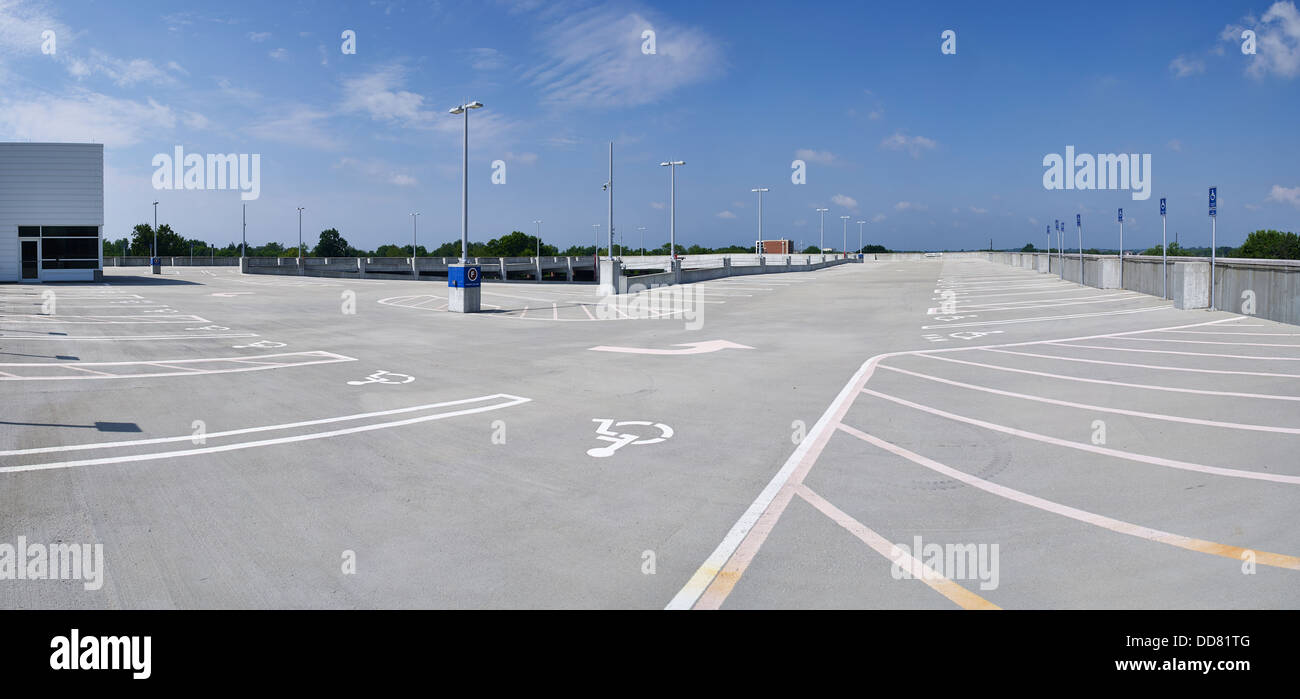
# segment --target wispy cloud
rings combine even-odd
[[[279,60],[285,60],[288,56],[288,51],[283,48],[277,48],[269,52],[268,51],[268,56],[274,59]]]
[[[543,55],[551,58],[524,73],[523,77],[541,90],[543,102],[551,105],[580,106],[586,108],[638,106],[655,102],[681,88],[709,80],[725,72],[720,40],[697,28],[652,21],[638,13],[601,6],[576,13],[558,23],[542,28]],[[642,54],[642,32],[646,30],[656,31],[656,54]]]
[[[849,210],[855,212],[858,210],[858,202],[853,198],[843,194],[836,194],[831,197],[831,202],[838,206]]]
[[[937,141],[921,136],[909,136],[902,130],[898,130],[892,135],[882,140],[881,147],[890,150],[907,151],[914,158],[918,158],[923,150],[933,150],[937,145]]]
[[[291,105],[276,110],[276,115],[253,124],[245,129],[248,134],[257,138],[317,149],[336,150],[342,146],[332,134],[325,124],[332,114],[306,105]]]
[[[67,97],[27,99],[20,96],[0,97],[0,131],[19,139],[36,141],[99,142],[110,148],[130,146],[175,129],[178,114],[171,108],[150,99],[145,102],[117,98],[90,91],[79,90]]]
[[[724,210],[716,214],[716,217],[722,219],[735,219],[737,215],[728,210]]]
[[[906,201],[899,201],[894,206],[895,210],[902,212],[903,211],[922,211],[926,209],[926,206],[914,202]]]
[[[836,161],[836,157],[831,151],[819,151],[811,149],[797,149],[794,158],[810,162],[829,165]]]
[[[120,87],[128,87],[139,83],[162,84],[175,84],[175,78],[149,60],[140,58],[125,60],[116,58],[96,49],[92,49],[87,58],[72,58],[67,65],[67,70],[73,76],[79,79],[85,79],[97,74],[103,75]]]
[[[1273,185],[1267,200],[1281,203],[1285,203],[1300,208],[1300,186],[1289,188],[1278,185]]]
[[[250,32],[245,36],[250,40],[254,42],[262,42],[268,39],[273,35],[269,32]]]
[[[505,56],[499,50],[492,48],[472,48],[465,51],[470,65],[473,69],[486,71],[497,70],[505,67],[507,63]]]
[[[1193,58],[1189,58],[1184,55],[1179,55],[1172,60],[1169,65],[1169,69],[1177,78],[1181,78],[1204,73],[1206,66],[1204,60]]]
[[[1251,56],[1246,72],[1251,77],[1261,79],[1271,74],[1288,79],[1300,76],[1300,12],[1292,0],[1274,2],[1261,18],[1247,17],[1242,24],[1233,24],[1226,26],[1219,36],[1221,40],[1240,46],[1242,32],[1246,29],[1254,30],[1257,39],[1256,54]]]

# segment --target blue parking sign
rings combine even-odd
[[[1209,190],[1209,216],[1216,216],[1217,208],[1217,187],[1211,187]]]
[[[1166,199],[1161,197],[1160,202],[1160,215],[1165,216],[1166,214]]]
[[[1118,220],[1119,222],[1123,222],[1123,209],[1119,207],[1118,212]]]
[[[1077,227],[1081,227],[1081,214],[1076,214],[1076,225]]]

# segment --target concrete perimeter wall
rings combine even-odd
[[[1180,309],[1196,309],[1213,307],[1230,312],[1252,315],[1280,322],[1300,325],[1300,261],[1219,258],[1215,261],[1213,304],[1210,297],[1211,279],[1210,259],[1201,257],[1170,257],[1166,266],[1159,256],[1125,256],[1121,270],[1119,258],[1113,255],[1082,255],[1082,284],[1103,289],[1120,288],[1169,299]],[[1067,253],[1062,257],[1056,254],[1036,253],[992,252],[984,253],[989,261],[1060,276],[1067,281],[1080,283],[1080,255]]]

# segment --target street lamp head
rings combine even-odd
[[[846,220],[851,218],[852,217],[845,215],[843,215],[839,218],[846,219]]]
[[[754,188],[750,190],[752,191],[750,192],[766,192],[771,190],[768,188]]]
[[[666,161],[659,164],[662,166],[680,166],[686,163],[683,161]]]
[[[829,211],[829,209],[825,208],[817,208],[816,211],[820,212],[824,212],[822,213]]]

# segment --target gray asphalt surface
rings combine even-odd
[[[1300,329],[1222,312],[1178,311],[1160,299],[1122,291],[1090,289],[974,258],[847,265],[815,272],[733,278],[684,287],[703,294],[702,318],[603,319],[592,285],[488,284],[483,315],[445,313],[445,287],[427,282],[241,276],[228,268],[187,269],[157,277],[110,269],[103,285],[0,286],[0,381],[5,407],[0,433],[0,541],[102,543],[106,574],[97,592],[71,580],[0,580],[0,608],[23,608],[794,607],[931,608],[1281,607],[1300,605],[1297,516]],[[998,545],[996,588],[946,570],[948,581],[898,580],[872,535],[886,542]],[[347,551],[355,555],[355,575],[342,571]],[[669,355],[592,349],[677,350]]]

